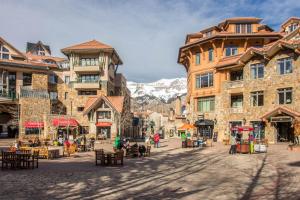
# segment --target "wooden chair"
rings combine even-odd
[[[34,150],[32,156],[31,155],[31,159],[28,160],[27,163],[28,167],[32,167],[30,168],[34,169],[35,165],[37,169],[38,167],[39,154],[39,150]]]
[[[151,147],[152,146],[147,146],[146,149],[146,151],[144,155],[146,157],[150,157]]]
[[[130,151],[131,158],[132,157],[138,157],[139,153],[138,148],[138,146],[131,146]]]
[[[125,151],[121,150],[117,152],[116,152],[113,157],[113,159],[112,157],[113,163],[114,165],[118,165],[118,161],[120,161],[120,164],[123,165],[123,162],[124,152]]]
[[[39,157],[49,159],[49,155],[48,148],[46,147],[41,147],[37,148],[34,148],[33,152],[34,151],[39,151]]]
[[[17,156],[15,152],[6,152],[2,151],[2,166],[1,164],[2,169],[6,168],[7,170],[10,166],[10,168],[15,169],[17,164]]]
[[[105,165],[105,157],[104,150],[102,149],[97,149],[99,150],[95,150],[95,162],[96,166],[98,165],[98,161],[100,161],[100,165]]]

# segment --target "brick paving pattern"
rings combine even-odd
[[[287,151],[287,144],[270,145],[267,154],[243,155],[228,155],[229,146],[214,143],[214,147],[200,149],[181,149],[179,140],[171,139],[162,143],[161,148],[154,150],[151,158],[143,158],[125,159],[124,167],[108,167],[94,166],[94,153],[79,153],[72,157],[53,160],[41,160],[39,169],[30,170],[8,170],[0,171],[0,199],[120,199],[157,199],[260,199],[300,199],[300,153]]]

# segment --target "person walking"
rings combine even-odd
[[[154,146],[155,148],[159,148],[159,143],[160,137],[158,133],[155,134],[153,140],[154,138]]]
[[[184,131],[182,134],[181,132],[181,134],[182,148],[186,148],[187,144],[186,145],[187,141],[187,137]]]
[[[229,152],[229,154],[236,154],[236,139],[234,135],[232,134],[231,133],[230,142],[231,146]]]

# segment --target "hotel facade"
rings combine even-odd
[[[64,137],[74,136],[81,134],[88,134],[89,137],[97,138],[101,136],[110,139],[114,139],[117,134],[128,136],[132,117],[130,111],[130,93],[126,86],[126,79],[122,74],[117,72],[119,66],[122,65],[122,61],[115,49],[110,46],[94,40],[68,47],[61,50],[66,56],[66,58],[55,57],[51,55],[50,47],[41,42],[33,43],[27,43],[25,53],[21,52],[2,38],[0,38],[0,135],[6,134],[10,137],[14,137],[18,135],[20,139],[29,139],[33,137],[39,136],[45,139],[55,139],[60,135]]]
[[[188,87],[187,100],[187,118],[191,124],[203,121],[204,128],[206,123],[211,135],[216,134],[219,141],[227,139],[234,127],[245,126],[254,127],[254,132],[259,134],[271,143],[282,141],[293,141],[300,115],[300,108],[296,105],[300,103],[299,83],[300,79],[299,36],[299,18],[293,17],[289,19],[281,25],[281,30],[277,32],[267,25],[261,23],[262,19],[249,17],[245,18],[235,18],[227,19],[217,25],[195,33],[187,35],[185,45],[179,49],[178,62],[184,66],[187,72]]]

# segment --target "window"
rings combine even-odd
[[[292,23],[294,24],[289,25],[288,30],[288,32],[291,32],[297,29],[298,28],[298,24],[296,23]]]
[[[44,56],[45,54],[45,53],[44,49],[40,46],[38,46],[37,51],[37,55],[39,55]]]
[[[58,77],[54,74],[50,74],[49,77],[49,83],[53,84],[57,84],[58,80]]]
[[[97,58],[81,58],[80,61],[80,66],[98,66],[99,64],[99,59]]]
[[[279,104],[291,104],[292,102],[292,88],[284,88],[282,89],[278,89],[278,100]]]
[[[251,79],[256,79],[265,77],[264,76],[264,64],[260,63],[256,64],[250,65],[251,71]]]
[[[279,74],[283,75],[284,74],[292,73],[292,59],[290,58],[285,58],[281,59],[278,59],[277,61],[277,65]]]
[[[260,139],[266,138],[265,137],[265,127],[263,122],[261,121],[251,121],[250,123],[254,129],[253,131],[255,138]]]
[[[0,59],[9,59],[9,50],[2,45],[0,43]]]
[[[238,54],[238,50],[237,47],[233,46],[229,46],[231,47],[226,47],[225,52],[225,56],[233,56]]]
[[[97,74],[90,74],[88,75],[83,75],[79,76],[78,82],[85,83],[95,83],[99,81],[99,75]]]
[[[31,134],[29,135],[33,134],[37,134],[36,135],[40,134],[40,130],[41,131],[39,128],[25,128],[25,134],[27,135]]]
[[[213,60],[213,55],[214,57],[213,53],[213,49],[211,49],[213,48],[209,49],[209,61],[212,62]]]
[[[200,53],[196,53],[195,58],[195,64],[198,65],[200,64],[200,60],[201,56],[200,58]]]
[[[243,80],[243,70],[240,70],[236,71],[231,71],[230,74],[230,80],[232,81],[236,81]]]
[[[68,97],[68,92],[65,92],[64,99],[66,100]]]
[[[30,73],[23,73],[23,86],[31,86],[32,84],[32,74]]]
[[[204,33],[205,37],[210,37],[212,35],[212,31],[207,31],[209,32]]]
[[[236,24],[236,33],[252,33],[252,24]]]
[[[65,76],[65,83],[68,84],[70,83],[70,76]]]
[[[199,112],[209,112],[214,111],[215,107],[215,97],[200,97],[202,98],[198,98],[198,105],[197,107]]]
[[[101,111],[97,112],[98,115],[98,119],[111,119],[111,111]]]
[[[200,88],[211,87],[213,86],[213,73],[211,72],[209,73],[207,73],[199,75],[196,76],[196,88]]]
[[[80,112],[82,112],[84,109],[84,107],[77,107],[77,111]]]
[[[241,108],[243,105],[243,95],[232,95],[231,98],[231,107],[234,108]]]
[[[78,91],[78,95],[82,95],[80,96],[87,95],[97,95],[97,91]]]
[[[50,100],[57,100],[58,99],[58,95],[57,92],[50,92]]]
[[[262,91],[257,91],[255,92],[251,92],[251,106],[255,107],[258,106],[263,106],[264,104],[264,92]]]

